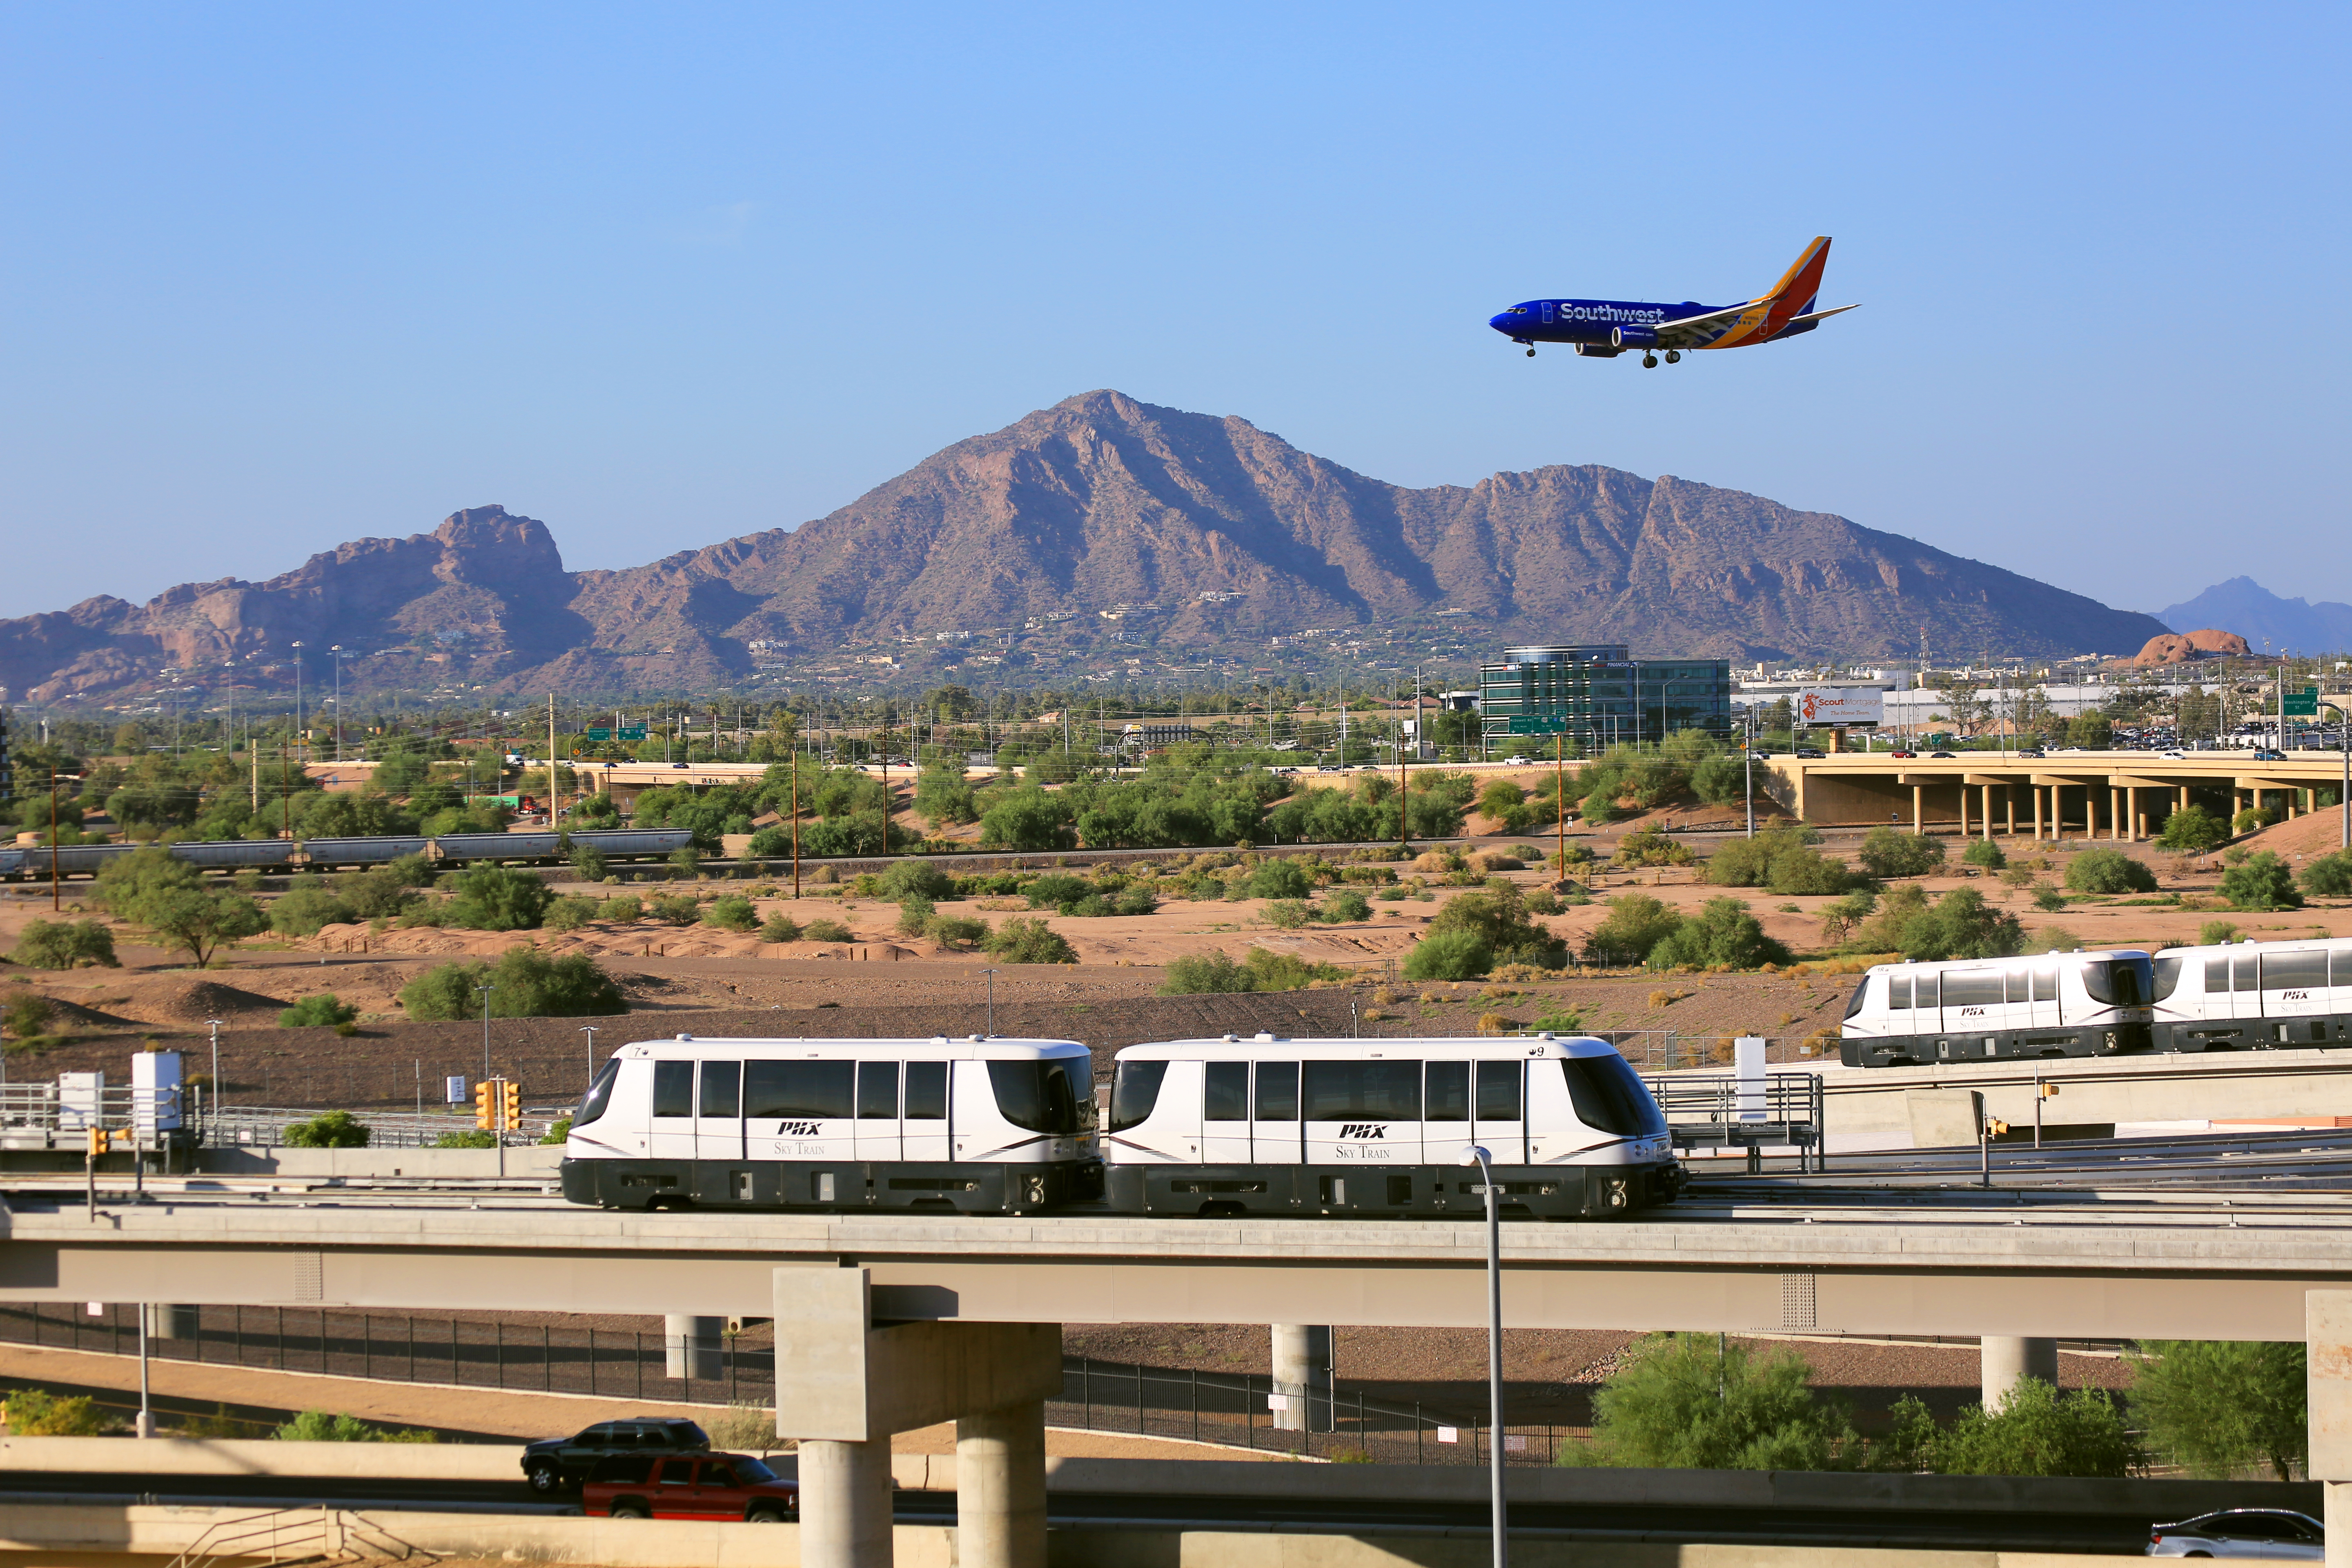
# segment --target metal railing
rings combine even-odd
[[[1752,1169],[1758,1165],[1762,1147],[1775,1145],[1795,1149],[1801,1171],[1826,1167],[1824,1092],[1822,1076],[1812,1073],[1768,1073],[1760,1079],[1743,1079],[1735,1075],[1647,1077],[1643,1080],[1664,1114],[1675,1150],[1745,1148]]]
[[[207,1108],[204,1113],[201,1142],[207,1147],[277,1147],[285,1145],[287,1130],[295,1124],[312,1121],[323,1113],[320,1109],[236,1105]],[[352,1113],[369,1130],[369,1148],[415,1148],[436,1146],[445,1136],[475,1134],[474,1112],[391,1112],[368,1110]],[[543,1114],[522,1116],[520,1129],[502,1135],[509,1147],[539,1143],[559,1118]]]
[[[0,1148],[81,1148],[89,1130],[134,1132],[138,1147],[152,1152],[180,1132],[184,1100],[193,1109],[194,1097],[178,1086],[161,1088],[61,1082],[16,1081],[0,1083]]]

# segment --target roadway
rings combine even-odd
[[[2196,752],[2172,755],[2141,751],[2061,752],[2031,758],[2011,752],[1970,751],[1946,757],[1841,752],[1813,759],[1777,753],[1765,764],[1774,778],[1773,797],[1791,814],[1820,825],[1907,822],[1916,829],[1957,823],[1964,832],[2043,837],[2063,826],[2073,835],[2127,839],[2144,838],[2166,813],[2201,796],[2216,811],[2227,801],[2231,816],[2249,804],[2282,805],[2289,817],[2313,807],[2313,792],[2339,787],[2346,762],[2339,752],[2294,752],[2273,761],[2257,760],[2252,752]]]

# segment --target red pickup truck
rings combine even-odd
[[[692,1454],[614,1456],[599,1462],[582,1489],[583,1511],[614,1518],[729,1520],[757,1523],[791,1521],[797,1519],[797,1483],[779,1478],[761,1459],[744,1455],[708,1452]]]

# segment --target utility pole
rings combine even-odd
[[[331,645],[331,653],[333,664],[334,702],[335,709],[334,724],[334,762],[339,765],[342,760],[341,753],[342,742],[343,717],[340,698],[340,674],[342,658],[342,645]]]
[[[1558,873],[1555,881],[1566,880],[1565,830],[1565,777],[1564,773],[1565,730],[1564,726],[1555,731],[1556,765],[1555,779],[1557,841],[1556,865]]]

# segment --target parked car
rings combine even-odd
[[[703,1452],[688,1455],[620,1455],[600,1461],[582,1489],[583,1512],[620,1519],[699,1519],[765,1523],[791,1521],[797,1518],[797,1483],[781,1479],[759,1458],[739,1454]]]
[[[640,1456],[676,1452],[698,1452],[709,1448],[709,1438],[698,1425],[687,1419],[638,1419],[598,1423],[566,1439],[543,1440],[527,1445],[520,1463],[532,1490],[543,1494],[552,1494],[582,1484],[601,1461],[617,1456]]]
[[[2302,1513],[2284,1510],[2243,1509],[2221,1510],[2179,1522],[2152,1526],[2147,1556],[2325,1561],[2324,1529],[2320,1521]]]

